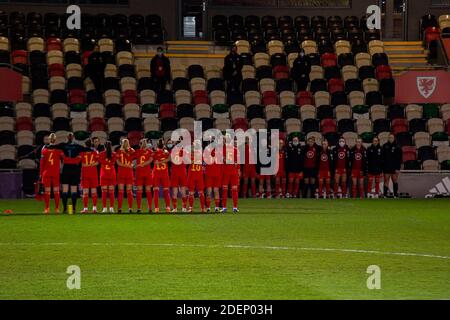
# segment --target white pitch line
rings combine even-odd
[[[328,248],[297,247],[273,246],[262,246],[240,245],[216,245],[194,244],[157,243],[75,243],[61,242],[39,243],[30,242],[30,243],[0,243],[0,246],[143,246],[166,247],[181,247],[204,248],[221,248],[244,249],[276,250],[310,251],[336,252],[353,253],[374,254],[385,255],[408,256],[441,259],[450,260],[450,256],[405,252],[390,252],[374,250],[352,249]]]

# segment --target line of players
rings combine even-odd
[[[229,191],[231,191],[234,213],[238,212],[238,198],[239,170],[237,149],[233,144],[229,150],[225,145],[223,151],[224,156],[228,158],[229,162],[220,164],[210,160],[206,166],[201,162],[193,161],[197,159],[202,159],[202,147],[200,141],[194,141],[192,155],[185,155],[182,148],[177,154],[169,152],[174,146],[170,140],[166,145],[161,139],[154,149],[145,138],[140,141],[139,149],[134,150],[130,145],[128,139],[122,139],[120,148],[114,152],[110,141],[106,142],[104,150],[100,152],[93,146],[92,141],[88,139],[85,147],[73,143],[73,135],[69,134],[67,143],[55,144],[56,136],[51,134],[47,145],[42,148],[40,164],[40,180],[44,187],[45,214],[49,213],[50,198],[53,191],[55,203],[55,213],[59,213],[60,191],[60,176],[63,184],[64,211],[67,210],[67,195],[64,190],[68,190],[68,185],[75,186],[81,181],[81,187],[83,191],[83,209],[80,213],[87,213],[90,193],[93,205],[92,212],[97,212],[97,204],[98,200],[97,189],[101,185],[101,192],[103,212],[114,212],[115,196],[115,187],[118,186],[118,213],[122,212],[123,202],[126,194],[129,212],[132,212],[133,202],[133,185],[137,190],[136,194],[137,212],[141,212],[143,193],[147,196],[147,210],[152,213],[152,206],[154,202],[154,212],[159,212],[159,196],[161,187],[163,195],[166,212],[177,212],[178,198],[180,192],[183,212],[189,212],[193,210],[195,191],[197,191],[200,201],[200,209],[202,213],[211,210],[211,194],[214,195],[214,211],[227,212],[227,204]],[[187,156],[191,157],[192,163],[186,166],[182,160]],[[74,194],[72,189],[72,202],[75,207]],[[76,167],[81,164],[81,169],[78,173]],[[97,171],[100,166],[100,179]],[[214,151],[210,156],[215,159]],[[61,172],[61,162],[64,164]],[[107,203],[109,197],[109,209]],[[169,174],[169,164],[171,169]]]

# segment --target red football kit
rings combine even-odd
[[[206,188],[220,188],[222,185],[222,164],[217,163],[218,161],[218,157],[216,157],[216,153],[215,150],[212,150],[210,156],[209,154],[210,159],[204,160],[207,162],[205,172],[205,182]]]
[[[153,186],[158,187],[162,186],[164,188],[169,188],[170,185],[168,165],[168,161],[163,163],[155,163],[153,170]],[[169,159],[170,155],[168,151],[164,149],[158,149],[154,152],[153,157],[154,161],[163,161]]]
[[[335,174],[338,175],[346,175],[347,171],[348,155],[348,149],[345,147],[338,147],[337,153],[336,166]]]
[[[128,167],[124,167],[119,165],[118,167],[117,178],[117,182],[118,184],[129,185],[133,185],[134,181],[134,178],[133,169],[131,166],[134,159],[134,155],[135,151],[131,148],[126,151],[119,149],[116,153],[116,158],[119,163],[123,165],[126,165]]]
[[[276,176],[278,178],[285,178],[286,176],[285,157],[286,157],[285,152],[284,150],[279,150],[277,161],[278,161],[278,170]]]
[[[187,178],[186,165],[183,160],[185,155],[186,151],[180,148],[179,150],[172,150],[171,157],[171,164],[170,183],[172,188],[185,187],[187,186]]]
[[[256,159],[253,158],[258,156],[255,153],[254,155],[250,153],[250,148],[247,144],[246,146],[245,151],[245,163],[243,166],[243,177],[247,179],[258,178],[257,172],[256,169]]]
[[[136,160],[136,186],[153,186],[153,179],[152,170],[150,164],[143,166],[137,166],[143,164],[151,160],[153,156],[153,151],[150,149],[139,149],[135,151],[134,157]]]
[[[115,186],[116,184],[116,172],[115,168],[116,160],[116,155],[113,153],[110,159],[107,158],[106,153],[107,152],[103,152],[99,154],[98,162],[101,164],[100,173],[100,184],[102,187],[105,186]]]
[[[224,146],[223,151],[223,169],[222,182],[222,186],[227,186],[231,184],[231,186],[239,186],[239,168],[238,159],[239,161],[238,149],[235,147],[228,147]]]
[[[97,164],[99,156],[97,151],[88,151],[86,152],[82,152],[80,153],[82,169],[81,170],[81,185],[83,189],[93,189],[98,187],[98,175]]]
[[[59,187],[60,183],[60,176],[61,162],[64,158],[63,150],[46,148],[42,151],[40,163],[40,173],[43,184],[45,188],[50,188],[53,186],[54,188]]]
[[[195,163],[196,156],[201,162],[202,156],[202,152],[200,151],[195,151],[192,155],[191,161],[193,162],[189,165],[188,174],[188,187],[191,193],[192,192],[193,192],[196,187],[199,193],[204,191],[203,165],[200,163]]]
[[[361,148],[355,148],[354,151],[351,165],[352,171],[352,178],[354,178],[359,179],[364,178],[363,166],[364,154],[364,150],[361,146]]]
[[[327,179],[331,178],[331,172],[330,174],[331,168],[331,161],[330,156],[328,151],[326,150],[321,149],[320,153],[319,154],[320,159],[319,164],[319,179]]]

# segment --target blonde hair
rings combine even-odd
[[[145,138],[143,139],[141,139],[140,142],[140,148],[144,148],[142,147],[147,145],[147,139]]]
[[[49,136],[50,143],[55,143],[56,141],[56,135],[55,133],[51,133]]]
[[[130,148],[130,144],[128,139],[126,138],[125,137],[122,141],[121,148],[119,148],[123,151],[128,151]]]

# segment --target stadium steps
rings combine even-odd
[[[426,70],[429,68],[427,58],[427,53],[421,41],[384,41],[385,51],[389,58],[389,62],[394,73],[395,74],[403,71],[410,70]]]

